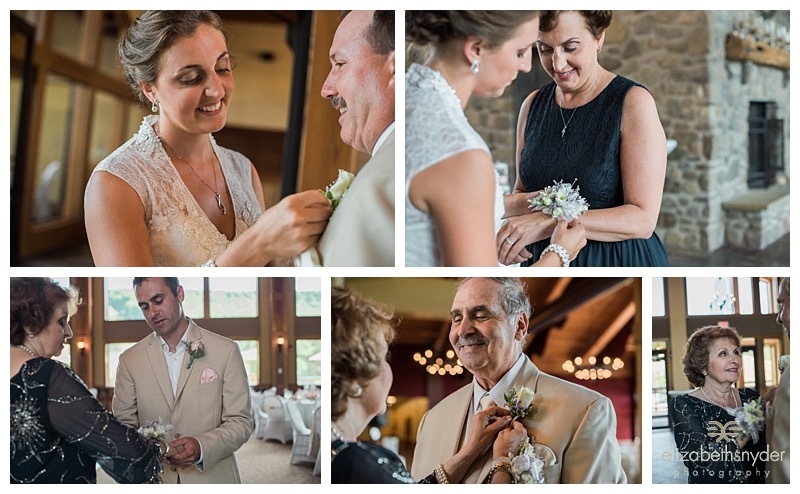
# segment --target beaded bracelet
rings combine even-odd
[[[556,243],[551,243],[543,250],[540,256],[540,260],[549,252],[553,252],[557,254],[560,258],[562,262],[562,267],[569,267],[570,263],[569,255],[566,249],[562,246]]]
[[[210,259],[200,266],[202,267],[217,267],[217,263],[216,265],[215,259]]]
[[[435,468],[434,473],[438,484],[449,484],[449,481],[447,477],[442,463]]]
[[[486,479],[484,483],[490,484],[495,474],[499,471],[505,472],[511,477],[511,468],[510,463],[506,460],[501,460],[494,463],[487,475]]]

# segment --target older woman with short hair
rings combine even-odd
[[[10,483],[96,483],[96,463],[119,483],[160,483],[161,461],[168,451],[166,444],[141,436],[135,429],[122,424],[96,400],[72,369],[51,358],[60,354],[66,341],[74,335],[68,321],[77,304],[77,292],[71,288],[64,288],[49,278],[12,278],[10,284],[11,345],[10,352],[11,458]]]
[[[676,397],[670,406],[670,415],[673,425],[675,440],[688,472],[689,483],[765,483],[766,475],[763,454],[766,449],[765,433],[754,439],[736,425],[736,414],[744,405],[760,398],[757,391],[745,388],[736,390],[742,367],[741,338],[736,329],[717,326],[707,326],[698,329],[688,339],[682,361],[685,375],[695,389],[687,394]],[[725,433],[735,434],[729,437]]]
[[[345,288],[333,287],[331,295],[332,319],[332,358],[331,362],[332,386],[332,423],[331,427],[332,445],[331,483],[410,483],[414,482],[401,460],[392,452],[378,445],[358,441],[358,437],[367,426],[371,419],[385,411],[387,397],[393,380],[392,371],[387,361],[388,346],[395,336],[393,317],[391,311]],[[419,483],[458,483],[473,461],[492,445],[495,457],[517,452],[526,434],[524,427],[517,421],[511,423],[508,410],[492,406],[476,414],[473,426],[461,450]],[[493,477],[495,483],[510,482],[511,478],[502,473]]]

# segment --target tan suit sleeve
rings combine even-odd
[[[253,431],[254,426],[252,417],[250,413],[250,395],[246,372],[241,354],[237,345],[233,342],[230,347],[224,370],[222,392],[222,405],[221,424],[217,427],[195,437],[201,444],[203,455],[203,462],[199,467],[202,471],[211,467],[222,459],[231,455],[243,445],[249,438]]]
[[[620,451],[616,437],[616,419],[613,406],[608,398],[602,397],[592,402],[588,407],[582,421],[579,425],[569,447],[564,451],[562,471],[562,483],[626,483],[627,479],[621,467]]]
[[[123,354],[119,360],[115,381],[115,385],[112,403],[112,411],[116,418],[121,422],[130,426],[139,427],[139,420],[137,408],[136,391],[135,384],[132,376],[128,369],[126,356]]]

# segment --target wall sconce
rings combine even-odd
[[[285,339],[282,337],[278,337],[277,340],[278,353],[282,353],[282,350],[285,343]]]
[[[76,347],[78,348],[81,355],[85,355],[87,346],[87,343],[85,338],[81,337],[76,340]]]

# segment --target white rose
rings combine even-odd
[[[519,392],[517,401],[520,407],[526,409],[529,407],[534,399],[534,394],[533,390],[527,387],[522,387]]]
[[[344,170],[340,169],[337,179],[326,191],[329,198],[332,202],[338,202],[344,196],[348,189],[354,178],[354,174]]]

